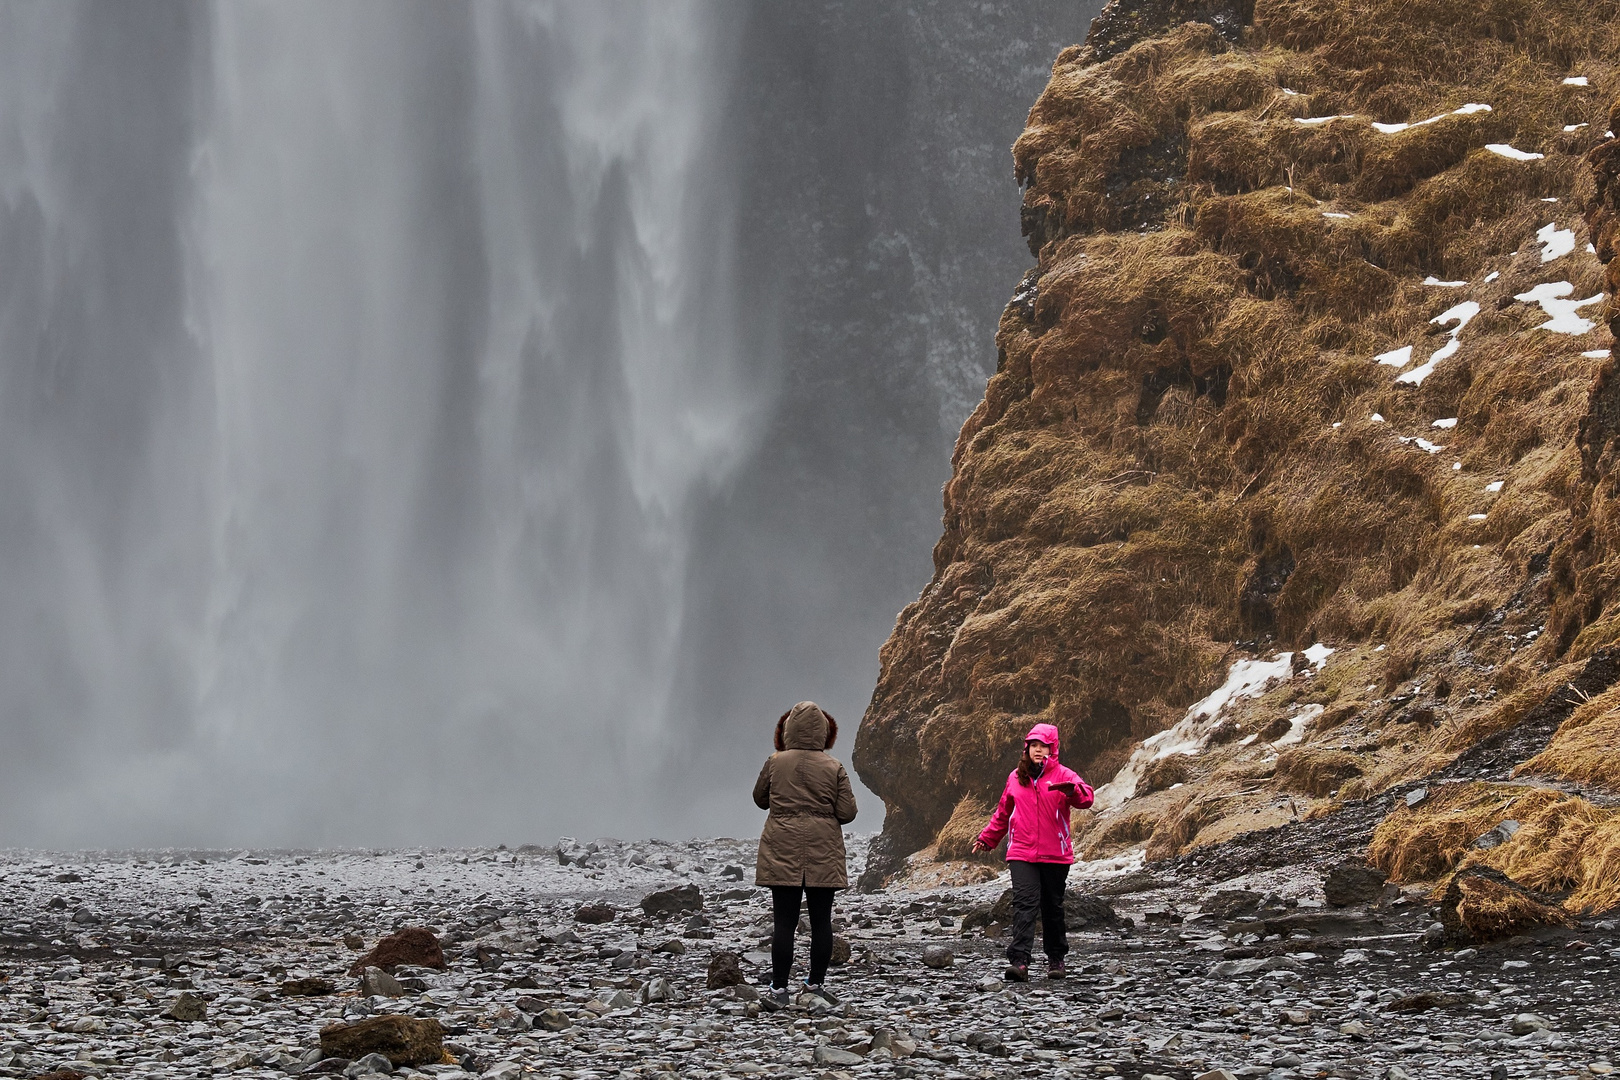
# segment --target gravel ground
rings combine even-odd
[[[1218,881],[1218,859],[1086,880],[1080,867],[1071,885],[1105,895],[1130,925],[1071,932],[1070,978],[1009,986],[1001,981],[1000,942],[975,923],[1006,879],[955,888],[841,894],[835,916],[853,957],[828,980],[843,1002],[761,1014],[746,988],[704,989],[710,954],[719,949],[743,954],[743,971],[763,984],[769,920],[767,892],[750,886],[753,841],[563,843],[556,848],[349,852],[0,853],[0,1075],[31,1078],[59,1068],[99,1077],[280,1077],[314,1072],[321,1026],[389,1011],[438,1018],[457,1063],[397,1070],[403,1080],[560,1076],[1079,1077],[1195,1077],[1219,1068],[1235,1076],[1468,1077],[1604,1075],[1620,1045],[1620,935],[1609,920],[1477,951],[1426,952],[1417,940],[1430,921],[1423,898],[1388,889],[1374,905],[1325,908],[1318,872],[1285,866]],[[443,942],[450,969],[400,968],[401,997],[363,996],[347,969],[379,936],[405,926],[430,926]],[[646,893],[686,882],[702,889],[702,916],[648,917],[638,905]],[[1243,889],[1259,894],[1259,909],[1217,917],[1215,893]],[[288,979],[326,976],[335,994],[283,997]],[[185,1022],[165,1017],[183,993],[203,1000],[206,1018]],[[614,906],[614,921],[590,926],[573,918],[585,902]],[[566,1014],[571,1026],[555,1032],[534,1021],[547,1008]],[[643,1001],[657,979],[667,981],[670,1001]],[[857,871],[867,840],[849,842]],[[376,1080],[363,1060],[346,1072]]]

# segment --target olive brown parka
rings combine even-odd
[[[812,702],[802,702],[794,706],[779,726],[778,750],[765,763],[753,791],[755,804],[769,812],[759,844],[756,866],[756,885],[847,888],[846,858],[841,827],[854,820],[858,811],[845,767],[825,752],[837,735],[827,716]]]

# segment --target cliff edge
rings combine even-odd
[[[877,885],[916,852],[961,859],[1034,721],[1058,725],[1066,762],[1101,787],[1098,810],[1076,816],[1077,842],[1086,856],[1172,857],[1254,831],[1327,816],[1426,779],[1545,785],[1601,814],[1620,767],[1604,750],[1620,733],[1620,675],[1605,649],[1620,639],[1620,529],[1615,474],[1620,398],[1608,321],[1620,260],[1620,155],[1608,109],[1620,86],[1620,4],[1550,0],[1469,4],[1444,0],[1256,0],[1250,3],[1115,0],[1080,45],[1063,50],[1013,152],[1025,233],[1036,261],[1000,317],[997,370],[956,444],[932,582],[898,618],[854,751],[855,767],[889,812],[863,884]]]

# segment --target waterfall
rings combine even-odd
[[[32,229],[30,258],[8,243],[5,308],[7,588],[18,605],[6,619],[5,731],[40,748],[30,768],[11,756],[4,798],[9,835],[43,841],[445,841],[466,838],[467,802],[517,835],[559,823],[622,830],[651,816],[644,796],[668,697],[694,496],[721,481],[747,446],[759,395],[731,342],[730,202],[715,130],[727,59],[712,5],[647,0],[639,4],[414,5],[246,3],[184,8],[122,49],[107,8],[11,9],[4,158],[7,233]],[[78,108],[123,142],[60,146]],[[130,165],[162,173],[149,191],[127,191]],[[116,323],[96,306],[98,288],[112,304],[142,302]],[[88,90],[75,81],[96,63],[115,65]],[[105,333],[100,350],[63,345]]]

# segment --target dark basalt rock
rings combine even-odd
[[[1386,880],[1385,873],[1356,860],[1347,860],[1336,865],[1329,870],[1324,881],[1324,892],[1327,903],[1335,908],[1373,902],[1381,896]]]
[[[663,917],[700,911],[704,907],[701,892],[697,886],[688,884],[647,894],[641,901],[641,908],[648,916]]]

